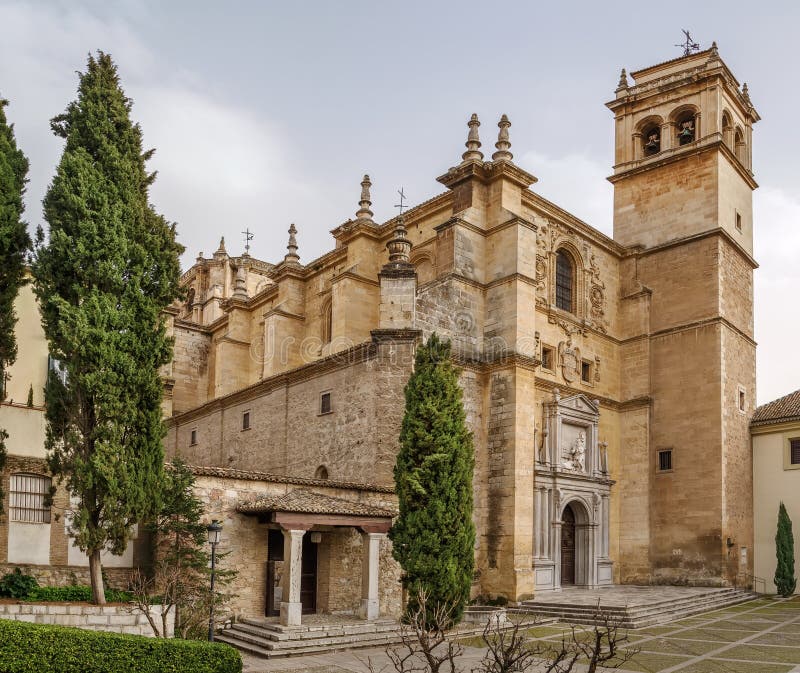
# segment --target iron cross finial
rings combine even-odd
[[[699,43],[694,42],[692,39],[689,31],[685,29],[681,29],[685,36],[685,42],[678,44],[674,45],[674,46],[683,48],[683,56],[689,56],[693,52],[699,51],[700,47]]]
[[[241,232],[245,236],[246,240],[245,245],[245,254],[249,254],[250,245],[250,241],[254,239],[254,233],[250,232],[248,227],[245,231]]]
[[[403,209],[408,207],[403,203],[406,199],[402,186],[398,192],[400,196],[400,204],[395,205],[394,207],[399,208],[399,213],[402,217]]]

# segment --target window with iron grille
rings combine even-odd
[[[672,449],[667,449],[665,450],[660,450],[658,453],[659,467],[659,471],[672,471]]]
[[[249,430],[251,426],[250,423],[250,410],[243,412],[242,417],[242,430]]]
[[[800,438],[796,439],[790,439],[790,464],[795,465],[800,465]]]
[[[571,312],[573,311],[573,299],[574,269],[572,260],[569,254],[563,250],[559,250],[557,254],[556,265],[556,304],[557,308]]]
[[[10,520],[19,522],[36,523],[50,523],[50,508],[45,503],[51,487],[51,478],[30,474],[12,474],[10,478],[9,499]]]

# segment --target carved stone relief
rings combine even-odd
[[[582,472],[585,471],[586,448],[586,433],[580,430],[577,437],[570,443],[562,448],[562,467],[569,470]]]
[[[605,285],[600,276],[600,270],[594,253],[590,253],[590,281],[589,296],[590,310],[589,322],[592,327],[604,333],[607,331],[607,322],[605,316],[606,305],[605,290]]]
[[[567,382],[570,383],[580,377],[581,373],[581,358],[579,349],[573,346],[571,336],[566,341],[562,341],[558,346],[559,362],[561,367],[562,375]]]

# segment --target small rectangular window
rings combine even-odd
[[[331,392],[326,392],[321,394],[320,399],[320,414],[327,414],[332,412],[331,396]]]
[[[553,371],[553,349],[549,347],[542,347],[541,367],[544,369]]]
[[[796,439],[790,439],[790,465],[800,465],[800,438]]]
[[[250,423],[250,410],[243,412],[242,417],[242,431],[249,430],[251,426]]]
[[[197,444],[197,429],[192,429],[190,435],[190,445],[193,446]]]
[[[746,409],[746,394],[744,390],[740,388],[738,392],[738,405],[739,411],[744,412]]]
[[[741,232],[742,230],[742,219],[741,214],[737,211],[735,214],[735,225],[737,230]]]
[[[660,450],[658,453],[658,461],[659,471],[672,471],[672,449],[667,449],[665,450]]]
[[[591,383],[591,375],[592,367],[590,362],[586,361],[582,361],[581,366],[581,377],[583,382],[587,383]]]

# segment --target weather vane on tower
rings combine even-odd
[[[686,42],[674,45],[674,46],[683,48],[683,56],[689,56],[693,52],[699,51],[700,47],[699,43],[693,41],[690,34],[688,30],[681,29],[685,36],[685,41]]]
[[[250,232],[248,226],[244,232],[240,232],[245,236],[246,241],[245,244],[245,254],[249,254],[250,245],[250,241],[254,239],[254,233]]]

